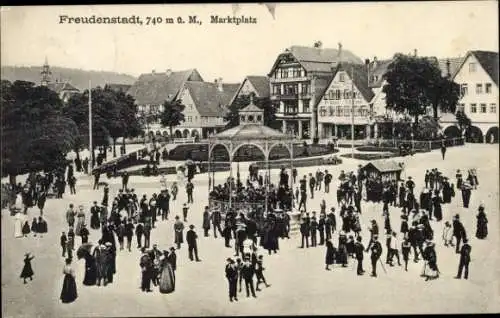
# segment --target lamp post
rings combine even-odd
[[[351,156],[354,160],[354,82],[353,76],[354,72],[354,67],[355,66],[351,65]]]

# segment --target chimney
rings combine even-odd
[[[217,80],[216,78],[217,89],[221,92],[223,92],[223,80],[222,78],[218,78]]]
[[[338,46],[338,62],[340,63],[344,62],[342,60],[343,56],[342,47],[342,45],[339,41]]]
[[[166,75],[167,77],[171,75],[172,74],[172,70],[171,69],[167,69],[166,71]]]
[[[447,77],[450,77],[451,76],[450,65],[450,60],[448,59],[447,58],[446,63]]]

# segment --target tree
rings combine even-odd
[[[387,108],[402,114],[407,114],[414,118],[414,129],[418,126],[419,117],[426,114],[427,106],[432,104],[433,93],[437,84],[436,82],[440,75],[440,71],[438,67],[427,58],[413,56],[409,56],[398,53],[394,57],[393,63],[389,64],[387,72],[382,76],[388,83],[383,87],[383,91],[386,95],[386,102]]]
[[[471,125],[471,121],[469,117],[462,111],[457,111],[455,115],[456,117],[458,126],[461,132],[462,136],[465,136],[468,132]]]
[[[51,170],[64,165],[67,152],[72,149],[79,135],[76,123],[62,113],[62,102],[56,93],[43,86],[36,86],[32,82],[18,81],[11,83],[3,80],[1,84],[2,94],[1,103],[2,141],[1,145],[2,165],[2,175],[9,175],[11,183],[15,183],[15,177],[20,174],[42,170]]]
[[[442,112],[446,112],[455,113],[457,103],[460,98],[460,85],[454,82],[447,77],[442,77],[440,73],[436,74],[437,78],[433,80],[434,85],[430,89],[431,98],[432,102],[433,114],[434,119],[438,120],[438,109]]]
[[[173,136],[173,127],[180,125],[181,123],[185,121],[185,117],[183,112],[185,108],[185,105],[183,105],[181,99],[170,101],[165,101],[163,105],[163,111],[160,115],[160,122],[163,127],[169,127],[170,136]]]
[[[226,125],[226,129],[234,127],[239,125],[239,116],[238,114],[239,110],[249,105],[250,103],[250,95],[242,95],[237,97],[229,107],[227,112],[223,118],[227,121]],[[275,115],[276,111],[271,102],[270,98],[258,98],[254,97],[253,99],[254,104],[258,107],[264,110],[264,125],[275,129],[279,129],[279,123],[276,119]],[[252,93],[254,96],[256,95]]]
[[[440,126],[439,121],[432,116],[423,116],[419,122],[416,131],[415,137],[419,140],[433,140],[437,136],[439,132],[441,127]]]

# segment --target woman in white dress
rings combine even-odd
[[[80,237],[80,233],[84,223],[85,224],[86,224],[85,219],[85,213],[83,209],[83,206],[79,206],[79,211],[77,214],[77,222],[75,230],[75,234]]]
[[[22,226],[24,222],[24,217],[22,213],[18,211],[15,216],[14,231],[15,238],[18,238],[23,237],[22,228]]]

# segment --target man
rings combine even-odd
[[[122,175],[122,189],[126,190],[127,188],[128,183],[129,179],[129,175],[127,171],[125,171]]]
[[[151,292],[151,283],[153,264],[152,260],[149,253],[146,252],[146,248],[144,247],[141,249],[142,255],[140,259],[140,264],[142,276],[141,281],[141,290],[144,292]]]
[[[318,169],[316,173],[316,190],[322,191],[321,190],[321,186],[323,182],[324,175],[322,171]]]
[[[198,262],[202,261],[198,258],[197,241],[196,241],[198,237],[195,231],[194,230],[194,225],[191,224],[189,227],[190,228],[187,232],[186,237],[186,241],[188,245],[189,258],[192,262],[193,260],[193,253],[194,251],[195,260]]]
[[[125,226],[125,235],[127,242],[127,248],[130,253],[131,251],[131,246],[134,230],[134,226],[132,222],[132,219],[129,218],[127,223]]]
[[[311,199],[315,198],[314,197],[314,192],[316,184],[316,180],[314,176],[313,176],[311,172],[309,175],[309,186],[311,195]]]
[[[73,227],[74,225],[76,212],[74,209],[74,205],[70,203],[69,208],[66,214],[66,219],[69,227]]]
[[[188,208],[187,203],[184,203],[183,206],[182,210],[183,212],[183,216],[184,222],[187,222],[187,218],[189,207]]]
[[[453,225],[453,235],[456,239],[456,253],[459,254],[460,252],[460,243],[463,239],[465,242],[466,236],[466,231],[463,225],[460,221],[459,219],[459,215],[458,214],[454,216]]]
[[[293,184],[297,183],[296,182],[296,180],[298,173],[296,168],[293,168],[292,170]]]
[[[312,248],[317,246],[317,235],[318,223],[315,216],[314,215],[311,219],[310,225],[311,243]]]
[[[301,190],[300,195],[300,200],[298,208],[298,210],[301,210],[302,206],[304,207],[304,211],[307,211],[306,203],[307,199],[307,195],[306,190]]]
[[[188,181],[186,185],[186,191],[188,199],[188,203],[194,203],[193,198],[193,192],[194,186],[192,182],[190,181]]]
[[[90,234],[88,229],[87,229],[85,224],[82,224],[82,229],[81,227],[80,233],[82,244],[88,243],[88,239],[89,235]]]
[[[229,294],[230,302],[234,300],[238,301],[237,294],[237,293],[238,272],[234,264],[234,262],[231,258],[227,258],[227,263],[225,269],[225,274],[229,284]]]
[[[376,269],[377,263],[382,253],[382,246],[378,240],[378,235],[374,235],[372,239],[371,245],[371,256],[372,272],[371,276],[373,277],[377,277]]]
[[[221,236],[223,236],[223,232],[221,228],[221,222],[222,218],[221,215],[220,210],[217,209],[213,211],[210,217],[211,218],[212,226],[213,224],[214,237],[217,238],[217,230]]]
[[[464,239],[462,247],[460,251],[460,257],[458,273],[456,277],[455,278],[457,279],[461,279],[463,269],[465,268],[464,279],[468,279],[469,265],[471,259],[470,256],[471,251],[471,247],[468,243],[468,239]]]
[[[75,176],[73,175],[69,176],[67,181],[70,189],[70,194],[76,194],[76,190],[75,185],[76,187],[76,181],[77,181]]]
[[[325,222],[326,216],[323,212],[322,214],[321,212],[320,217],[318,224],[318,229],[320,237],[320,240],[319,245],[324,245],[325,241]]]
[[[304,240],[306,244],[306,248],[310,247],[309,246],[309,238],[310,228],[308,223],[304,217],[300,226],[301,238],[302,243],[300,248],[304,248]]]
[[[413,194],[413,190],[415,186],[415,185],[414,181],[413,181],[411,176],[409,176],[407,181],[406,184],[406,188],[407,188],[409,192]]]
[[[149,248],[150,244],[150,238],[152,226],[151,225],[151,220],[148,218],[145,224],[143,229],[144,241],[144,247]]]
[[[402,253],[403,259],[405,263],[405,271],[407,271],[407,267],[409,258],[409,255],[411,251],[411,245],[408,239],[405,237],[401,246]]]
[[[142,246],[142,238],[144,231],[144,227],[143,223],[139,222],[136,227],[135,230],[136,237],[137,241],[137,248],[141,248]]]
[[[94,181],[93,190],[99,189],[99,185],[100,173],[101,172],[97,171],[94,174]]]
[[[252,297],[256,298],[254,287],[253,279],[254,273],[255,272],[253,266],[250,261],[250,258],[244,258],[244,263],[242,267],[242,275],[245,281],[245,285],[247,297],[250,297],[250,290],[252,294]]]
[[[170,195],[168,191],[169,190],[165,190],[160,193],[159,199],[159,203],[161,211],[162,216],[162,220],[168,220],[169,208]]]
[[[65,232],[62,232],[62,234],[60,238],[60,243],[62,250],[62,257],[65,257],[66,253],[67,245],[67,238]]]
[[[362,243],[362,237],[358,235],[357,240],[357,241],[354,246],[354,251],[357,262],[357,275],[363,275],[365,271],[363,269],[363,265],[364,251],[365,249]]]
[[[327,171],[329,170],[325,170],[324,182],[325,184],[325,193],[329,193],[330,185],[330,184],[332,180],[332,175]]]

